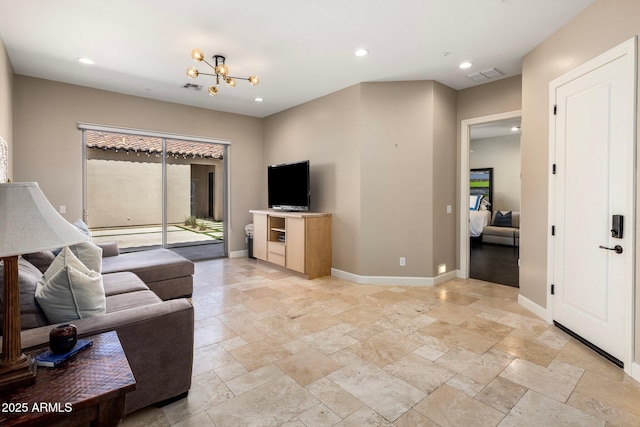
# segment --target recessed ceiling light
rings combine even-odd
[[[257,97],[253,99],[255,100],[253,101],[258,102],[263,102],[263,98],[259,97]]]
[[[94,63],[94,61],[89,58],[83,57],[78,57],[77,60],[82,63],[88,65],[93,65]]]
[[[459,65],[460,70],[461,69],[467,69],[471,67],[472,65],[472,63],[467,61],[463,62]]]
[[[355,51],[355,56],[362,57],[368,55],[369,51],[366,49],[359,49]]]

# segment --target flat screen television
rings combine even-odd
[[[310,191],[309,168],[309,160],[293,163],[273,165],[268,166],[268,201],[269,207],[275,210],[290,211],[309,211],[310,207]]]

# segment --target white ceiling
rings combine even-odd
[[[477,85],[466,75],[495,67],[505,72],[507,77],[520,74],[523,56],[595,0],[255,0],[233,1],[205,0],[30,0],[26,1],[0,0],[0,32],[15,72],[19,74],[216,110],[264,117],[361,82],[416,80],[435,80],[457,90]],[[241,80],[235,88],[221,87],[218,97],[210,97],[205,90],[214,80],[204,75],[192,80],[186,76],[186,68],[195,65],[204,72],[203,64],[195,64],[189,57],[194,47],[200,48],[208,58],[215,54],[225,55],[232,75],[245,76],[256,73],[262,82],[256,88]],[[205,88],[199,92],[182,88],[185,83],[201,83]],[[89,57],[96,63],[88,67],[77,62],[77,57]],[[354,50],[365,47],[371,53],[365,57],[354,57]],[[474,63],[471,69],[461,70],[456,66],[465,59]],[[257,96],[265,99],[261,104],[252,100]]]
[[[521,135],[521,118],[517,117],[488,123],[478,124],[471,126],[469,136],[470,140],[474,140],[490,138],[509,135]],[[511,129],[515,127],[519,129],[516,132]]]

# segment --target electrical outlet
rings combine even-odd
[[[401,266],[405,266],[406,265],[406,261],[405,257],[400,257],[399,261],[399,265]]]
[[[447,205],[446,210],[447,214],[451,214],[452,212],[452,205]]]
[[[59,209],[59,213],[63,214],[66,213],[66,206],[64,205],[60,205]]]

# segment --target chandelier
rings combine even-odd
[[[229,69],[225,63],[225,57],[221,55],[215,55],[212,57],[213,61],[213,65],[205,60],[203,52],[196,48],[191,53],[192,59],[199,62],[203,62],[213,69],[214,73],[206,73],[200,72],[194,67],[190,67],[186,70],[189,77],[194,79],[200,75],[216,76],[216,84],[209,87],[208,91],[211,96],[217,95],[218,91],[218,86],[221,80],[225,82],[230,87],[236,87],[236,80],[247,80],[253,87],[259,84],[259,78],[255,75],[250,75],[248,78],[229,76]]]

